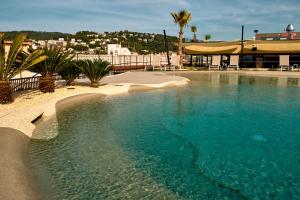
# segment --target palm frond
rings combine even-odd
[[[65,67],[73,60],[74,56],[70,51],[64,51],[62,50],[64,49],[53,46],[49,47],[43,47],[44,53],[47,57],[48,55],[48,59],[36,65],[32,68],[30,70],[43,75],[57,73],[63,69]]]
[[[37,50],[31,54],[27,54],[26,59],[22,61],[21,65],[15,68],[12,68],[12,69],[9,75],[8,74],[8,79],[10,79],[19,73],[39,63],[48,59],[48,56],[43,55],[44,53],[44,51],[42,50]]]
[[[193,25],[191,27],[191,32],[196,33],[198,30],[197,26]]]
[[[4,76],[5,64],[5,54],[4,39],[4,34],[2,33],[0,33],[0,80],[4,80]]]
[[[18,55],[22,50],[22,46],[26,38],[26,34],[22,33],[20,34],[18,34],[14,40],[9,50],[9,51],[6,62],[5,72],[5,76],[9,76],[7,75],[13,70],[14,66],[14,64]]]
[[[67,81],[67,84],[72,82],[74,80],[79,76],[81,71],[79,69],[77,66],[78,61],[74,61],[70,62],[67,66],[63,68],[58,72],[62,77],[64,79]]]
[[[25,40],[26,36],[25,34],[21,34],[17,35],[11,46],[7,56],[5,54],[5,50],[3,34],[0,34],[0,80],[4,81],[8,81],[17,74],[24,70],[25,70],[40,62],[48,58],[44,56],[42,51],[38,51],[31,54],[26,53],[28,52],[23,51],[23,46],[22,48],[23,43]]]
[[[171,12],[171,16],[172,16],[175,24],[177,24],[179,22],[179,18],[177,13],[175,12]]]
[[[77,66],[81,71],[83,73],[90,79],[91,83],[95,83],[97,82],[106,75],[107,75],[112,68],[112,66],[109,62],[99,59],[97,60],[92,61],[90,60],[85,60],[77,64]]]
[[[183,28],[186,27],[191,20],[192,18],[192,16],[190,12],[186,10],[182,10],[178,12],[171,12],[171,16],[173,17],[174,23],[179,25],[181,30],[181,32]]]

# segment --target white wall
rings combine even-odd
[[[107,47],[107,51],[109,55],[131,55],[131,53],[129,49],[127,48],[122,48],[120,44],[108,44]]]

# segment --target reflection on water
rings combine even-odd
[[[224,84],[231,85],[236,85],[236,86],[241,84],[246,85],[271,85],[283,87],[300,87],[300,82],[298,78],[278,77],[267,77],[247,76],[242,76],[238,74],[224,74],[216,73],[214,74],[207,74],[205,80],[210,82],[212,87],[219,87]],[[194,75],[185,75],[190,77],[194,77]],[[199,74],[198,74],[198,76],[204,76]]]
[[[212,73],[210,74],[185,74],[191,81],[189,85],[163,91],[153,91],[95,100],[66,110],[58,115],[58,137],[49,141],[33,141],[30,146],[30,155],[35,174],[46,199],[279,199],[300,199],[300,124],[299,79],[256,77]]]

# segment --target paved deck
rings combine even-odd
[[[173,75],[167,75],[166,73],[162,72],[127,72],[122,74],[111,76],[106,77],[101,80],[102,83],[115,84],[137,85],[143,86],[154,87],[161,87],[165,86],[169,84],[174,84],[176,85],[185,84],[189,81],[187,78]]]

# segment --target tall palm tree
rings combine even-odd
[[[53,77],[51,76],[56,73],[57,73],[65,67],[68,66],[74,57],[73,53],[70,51],[65,51],[61,48],[55,46],[51,46],[49,47],[45,46],[43,49],[46,56],[48,56],[48,59],[42,62],[41,62],[30,69],[32,71],[38,73],[40,73],[42,77],[40,78],[39,87],[40,91],[45,93],[50,92],[54,92],[55,90],[55,81]]]
[[[171,15],[173,17],[175,25],[176,24],[178,24],[179,28],[178,48],[178,52],[177,52],[180,57],[180,64],[182,64],[183,57],[182,56],[182,44],[183,36],[184,32],[183,32],[185,27],[189,25],[187,24],[191,21],[192,17],[191,13],[186,10],[182,10],[178,12],[172,12]]]
[[[211,35],[210,34],[206,34],[205,37],[206,42],[207,41],[211,39]]]
[[[193,25],[192,27],[191,25],[191,31],[193,34],[193,42],[197,42],[197,38],[196,34],[198,31],[198,30],[197,26]]]
[[[88,77],[91,82],[91,87],[98,87],[99,85],[99,81],[106,75],[107,75],[112,68],[113,67],[109,62],[101,60],[102,59],[98,59],[93,61],[89,60],[85,60],[76,65],[81,71],[83,73]]]
[[[17,35],[10,47],[9,52],[5,52],[4,35],[3,33],[0,33],[0,104],[9,103],[13,101],[12,95],[12,91],[9,80],[22,71],[27,69],[47,59],[47,56],[43,56],[43,51],[41,50],[36,51],[30,54],[24,51],[22,45],[26,38],[26,34],[20,33],[22,34]],[[7,57],[6,54],[4,54],[7,53]]]

